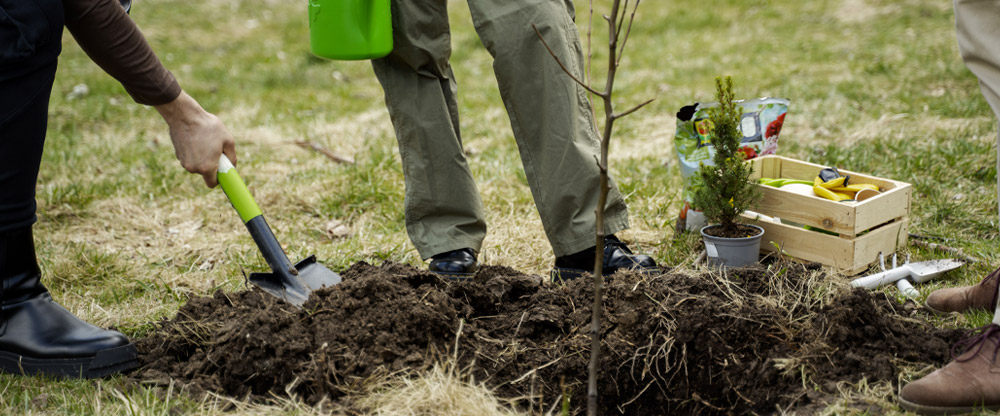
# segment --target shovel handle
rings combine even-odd
[[[297,274],[263,216],[262,212],[235,168],[225,154],[220,155],[217,177],[221,187],[248,230],[261,253],[273,271],[277,273],[286,273]]]
[[[297,275],[298,271],[291,263],[263,216],[260,215],[255,217],[245,224],[260,252],[274,273],[279,274],[287,273],[293,275]]]
[[[225,154],[220,155],[219,164],[217,172],[217,178],[224,192],[244,223],[249,223],[251,219],[262,215],[262,211],[256,203],[243,180],[242,180],[234,166]]]
[[[893,283],[910,276],[910,270],[906,265],[868,276],[853,280],[850,285],[853,287],[862,287],[868,289],[875,289],[887,284]]]
[[[896,285],[902,294],[908,298],[912,299],[916,299],[920,294],[918,290],[910,283],[909,279],[901,279],[896,281]]]

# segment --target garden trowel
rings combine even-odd
[[[254,200],[245,184],[228,158],[224,154],[220,156],[217,177],[220,185],[247,228],[265,260],[271,268],[272,273],[250,273],[249,280],[268,293],[283,299],[300,308],[308,298],[310,293],[323,287],[331,287],[341,282],[341,276],[317,262],[313,254],[293,266],[284,252],[264,218],[261,210]]]
[[[876,289],[882,286],[903,281],[904,285],[896,285],[908,296],[912,296],[916,290],[906,280],[911,280],[915,283],[922,283],[928,281],[963,265],[963,263],[952,259],[939,259],[913,263],[907,263],[879,273],[856,279],[851,282],[851,287],[862,287],[868,289]]]

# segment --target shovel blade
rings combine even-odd
[[[277,271],[273,273],[252,273],[249,277],[250,282],[256,285],[266,292],[284,300],[299,308],[307,301],[312,291],[327,287],[331,287],[340,283],[342,279],[340,275],[330,270],[316,261],[315,256],[310,256],[295,265],[297,275],[287,271]]]
[[[965,263],[950,259],[940,259],[908,264],[912,279],[918,283],[922,283],[932,279],[944,273],[962,266]]]
[[[331,287],[342,282],[342,279],[340,275],[330,270],[318,262],[313,254],[305,259],[296,264],[295,267],[298,271],[298,276],[306,285],[311,290],[318,290],[325,287]]]

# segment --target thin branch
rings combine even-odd
[[[550,54],[555,60],[566,74],[579,85],[593,94],[604,97],[605,93],[597,91],[576,77],[563,63],[556,55],[549,45],[547,43],[535,24],[531,25],[537,36]]]
[[[601,164],[601,163],[600,159],[598,155],[594,155],[595,163],[599,168],[600,171],[602,172],[606,172],[607,170],[605,166]]]
[[[627,13],[622,13],[616,17],[617,20],[615,37],[619,39],[621,38],[621,31],[624,25],[624,20]],[[629,0],[626,0],[622,9],[627,11],[628,9]]]
[[[619,50],[618,62],[620,63],[620,61],[624,54],[625,47],[630,36],[631,29],[632,27],[637,9],[641,0],[637,0],[633,7],[633,9],[629,20],[628,27],[622,40],[621,46]]]
[[[933,250],[937,250],[951,254],[963,261],[970,263],[978,263],[980,260],[965,253],[962,249],[956,248],[941,244],[912,239],[910,243],[916,246]]]
[[[593,55],[592,44],[592,37],[593,15],[594,11],[593,4],[593,0],[589,0],[589,12],[588,19],[586,52],[587,58],[585,64],[585,80],[589,86],[592,82],[592,71],[593,67],[592,62]],[[596,118],[596,114],[592,115]]]
[[[592,63],[593,59],[592,40],[593,18],[594,13],[593,0],[589,0],[589,10],[587,32],[587,55],[585,72],[586,82],[588,85],[592,85],[593,80],[592,73],[593,67]],[[590,104],[590,109],[592,120],[594,120],[593,126],[595,134],[600,134],[596,121],[596,108],[593,102],[594,101],[592,93],[588,93],[587,99]]]
[[[909,237],[913,239],[928,240],[950,241],[954,241],[954,238],[949,238],[937,236],[929,236],[913,233],[909,233]]]
[[[317,143],[308,141],[295,141],[294,143],[299,146],[304,148],[313,150],[322,154],[334,162],[344,164],[355,164],[354,160],[348,157],[340,156],[334,153],[328,149]]]
[[[639,104],[636,106],[624,112],[612,116],[616,119],[624,117],[632,113],[649,104],[655,100],[655,98],[651,98],[644,102]]]

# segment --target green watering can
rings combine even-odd
[[[312,53],[320,57],[337,60],[358,60],[379,58],[389,54],[393,49],[390,0],[309,0],[309,15],[310,45]]]

